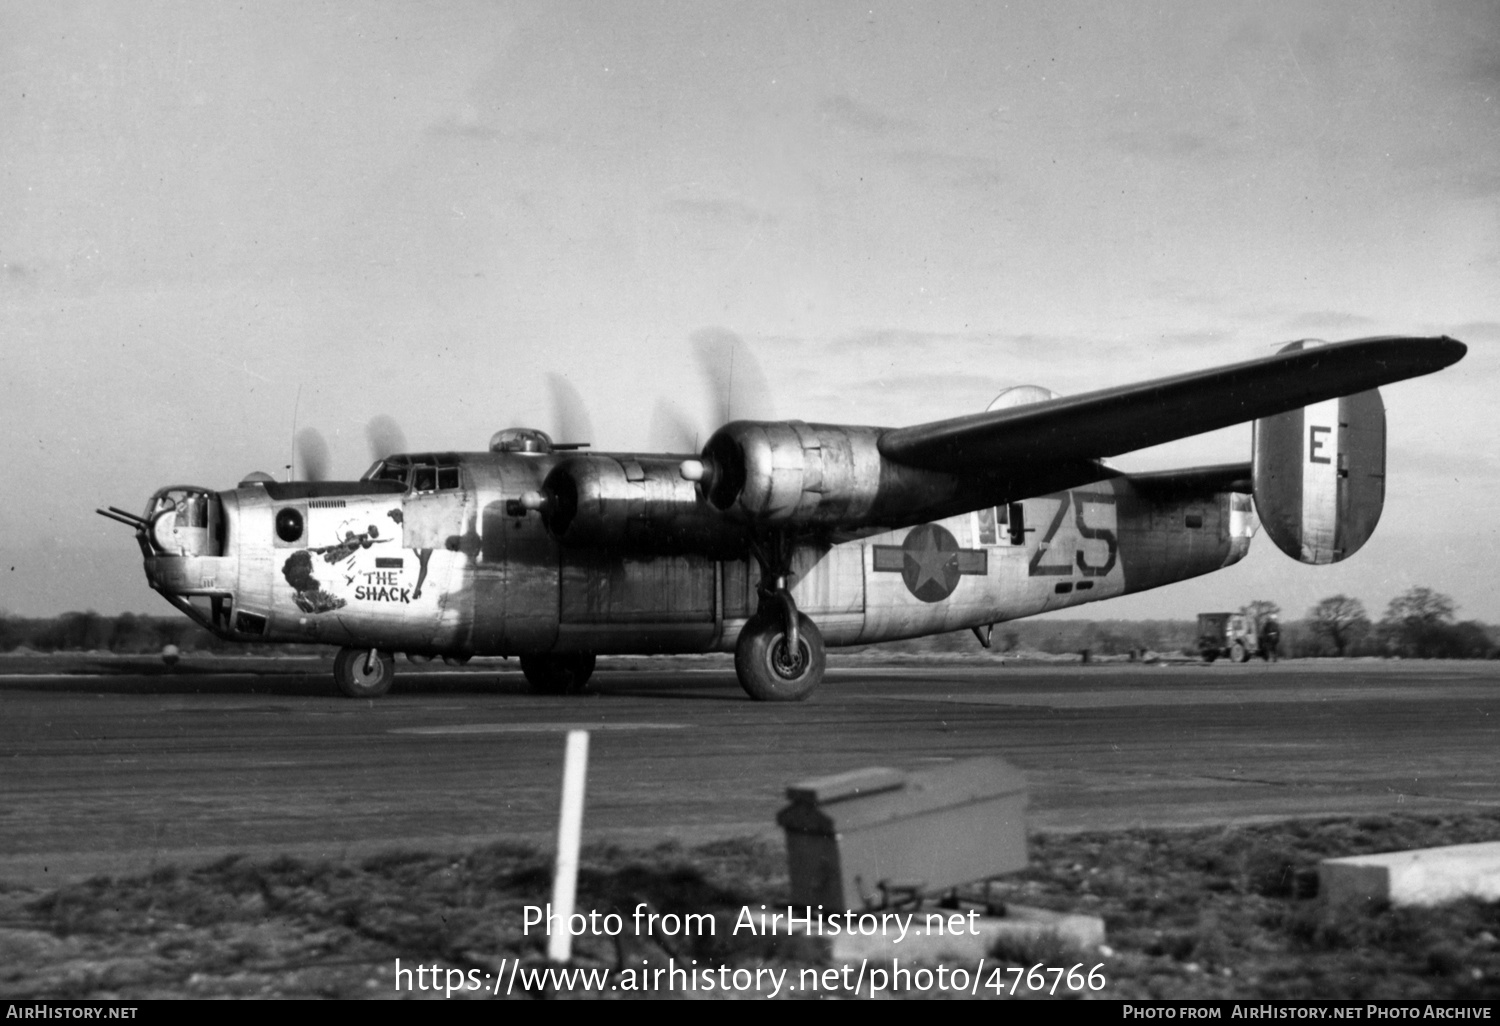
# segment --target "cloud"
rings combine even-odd
[[[1309,331],[1333,333],[1364,330],[1378,324],[1371,318],[1343,311],[1310,311],[1296,316],[1285,322],[1284,328],[1293,333]]]
[[[1488,321],[1471,321],[1456,326],[1452,329],[1453,335],[1461,340],[1494,341],[1500,341],[1500,322]]]
[[[1015,186],[1018,180],[1001,161],[992,158],[952,153],[930,148],[908,147],[892,151],[890,158],[893,164],[921,184],[945,184],[960,188],[986,190],[1002,185]]]
[[[1500,87],[1500,7],[1489,0],[1478,0],[1471,3],[1451,2],[1437,5],[1430,10],[1429,32],[1403,41],[1404,46],[1416,61],[1461,84],[1491,93]]]
[[[38,276],[38,270],[35,266],[13,261],[3,264],[3,287],[7,290],[21,290],[32,286],[36,283]]]
[[[1490,199],[1500,194],[1500,169],[1490,164],[1481,162],[1456,170],[1448,179],[1448,183],[1452,189],[1460,195],[1476,199]]]
[[[737,199],[721,197],[682,197],[669,200],[662,204],[662,210],[671,216],[688,219],[708,225],[733,226],[758,226],[775,224],[778,219],[774,214],[757,206]]]
[[[1135,105],[1127,111],[1121,110],[1119,120],[1127,125],[1105,134],[1105,143],[1131,155],[1168,161],[1225,160],[1241,151],[1248,125],[1244,118],[1229,113],[1209,111],[1184,112],[1181,107],[1167,108],[1161,105],[1153,109]]]
[[[1465,81],[1485,89],[1493,89],[1500,88],[1500,45],[1495,41],[1500,35],[1500,24],[1496,24],[1490,31],[1490,35],[1477,45],[1475,49],[1457,63],[1457,73],[1461,75]],[[1500,8],[1490,5],[1491,12],[1500,12]]]
[[[530,147],[546,147],[562,145],[566,140],[561,133],[544,129],[516,127],[489,120],[473,106],[467,105],[453,116],[443,118],[430,124],[426,129],[428,136],[467,139],[485,142],[505,142],[515,145]]]
[[[824,99],[817,104],[816,112],[826,126],[837,130],[848,131],[879,138],[920,131],[921,127],[917,122],[885,113],[881,110],[845,95],[835,95]]]
[[[716,267],[732,266],[774,234],[778,219],[771,211],[733,196],[705,194],[701,195],[676,195],[659,202],[655,208],[664,231],[669,234],[673,246],[683,250],[692,250],[702,259],[710,259]]]
[[[532,147],[558,146],[568,140],[555,126],[539,127],[534,119],[531,125],[515,123],[518,119],[498,100],[483,100],[465,99],[426,127],[429,136],[463,138],[487,142],[502,141],[517,145]]]
[[[1030,361],[1038,364],[1087,362],[1093,364],[1106,362],[1114,356],[1139,355],[1148,348],[1155,357],[1202,352],[1230,340],[1224,333],[1203,331],[1162,333],[1150,336],[1149,340],[1038,333],[1007,334],[987,332],[963,333],[928,332],[904,329],[877,329],[821,343],[802,343],[837,357],[858,355],[864,358],[879,359],[882,353],[908,360],[914,354],[932,353],[963,362]]]
[[[1404,478],[1433,478],[1460,481],[1467,487],[1485,487],[1500,482],[1500,446],[1493,447],[1491,451],[1477,449],[1466,441],[1458,444],[1462,433],[1455,428],[1452,444],[1445,447],[1401,443],[1401,425],[1389,425],[1389,433],[1394,440],[1388,440],[1388,466],[1397,469],[1392,475]]]
[[[920,331],[904,329],[875,329],[819,343],[806,341],[800,344],[814,346],[832,356],[876,356],[887,353],[904,356],[916,351],[938,348],[950,348],[956,345],[968,346],[993,340],[1001,347],[1018,344],[1025,336],[1008,339],[992,336]]]
[[[870,379],[840,388],[841,392],[856,394],[874,394],[888,395],[895,386],[912,395],[934,395],[953,398],[961,403],[963,397],[977,394],[992,397],[1007,388],[1014,386],[1016,382],[1004,376],[966,369],[949,372],[902,373],[894,382],[890,376]]]
[[[505,142],[516,145],[531,147],[543,147],[560,145],[564,141],[561,135],[530,129],[512,129],[475,122],[467,123],[456,120],[449,120],[431,124],[427,130],[428,134],[435,137],[462,138],[485,142]]]

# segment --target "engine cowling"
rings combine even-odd
[[[813,424],[797,421],[763,422],[737,421],[724,426],[711,437],[700,459],[682,462],[681,474],[699,483],[708,508],[721,513],[725,521],[744,525],[750,530],[838,531],[850,524],[891,530],[992,504],[1007,489],[1004,480],[980,474],[955,474],[897,463],[881,455],[878,442],[887,429],[861,426]]]
[[[745,534],[700,500],[695,485],[681,476],[681,459],[628,455],[580,454],[564,459],[550,471],[543,484],[540,510],[549,532],[564,546],[609,548],[642,553],[691,553],[720,558],[734,558],[745,553]]]
[[[737,421],[724,426],[711,437],[704,450],[704,462],[713,469],[704,483],[708,504],[734,519],[767,525],[812,526],[863,517],[874,503],[882,480],[882,459],[877,446],[879,430],[874,428],[811,424],[798,421],[764,422]]]
[[[1355,553],[1372,535],[1382,512],[1385,493],[1385,414],[1379,391],[1373,390],[1327,401],[1257,421],[1254,428],[1253,487],[1256,510],[1268,536],[1285,553],[1307,564],[1325,564],[1340,561]],[[1283,351],[1324,344],[1309,340],[1289,344]]]

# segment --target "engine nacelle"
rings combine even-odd
[[[651,554],[691,553],[720,558],[735,558],[745,553],[746,540],[743,534],[700,500],[695,485],[681,476],[681,459],[627,455],[581,454],[566,458],[553,468],[543,483],[541,513],[549,532],[564,546],[609,548]]]
[[[704,485],[708,503],[733,519],[765,525],[815,526],[824,523],[845,522],[865,516],[874,504],[882,482],[882,458],[877,447],[879,428],[809,424],[798,421],[762,422],[735,421],[723,427],[710,438],[702,455],[712,470]]]
[[[1340,561],[1357,551],[1373,533],[1382,512],[1385,492],[1385,414],[1379,391],[1373,389],[1256,421],[1254,429],[1253,486],[1256,509],[1267,534],[1282,551],[1307,564],[1325,564]],[[1292,343],[1282,351],[1321,344],[1308,341]]]

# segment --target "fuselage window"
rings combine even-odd
[[[992,507],[977,510],[979,545],[997,545],[996,520],[996,510]]]
[[[278,537],[283,541],[289,543],[294,543],[302,537],[304,529],[304,520],[302,515],[296,508],[286,507],[279,510],[275,517],[275,529]]]

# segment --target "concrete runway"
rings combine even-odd
[[[765,705],[746,700],[726,662],[617,661],[596,675],[589,694],[575,698],[530,697],[517,672],[424,672],[401,661],[394,691],[378,701],[334,697],[327,661],[243,661],[235,672],[163,672],[145,662],[89,672],[75,660],[52,675],[0,664],[0,880],[34,885],[204,861],[235,851],[341,857],[390,849],[451,850],[503,839],[548,843],[556,820],[564,730],[593,729],[584,841],[642,845],[775,833],[774,818],[790,782],[875,764],[911,768],[983,754],[1000,754],[1028,773],[1032,824],[1038,828],[1077,830],[1500,805],[1500,663],[1306,662],[1236,665],[1000,666],[992,662],[859,666],[835,654],[819,694],[803,705]]]

